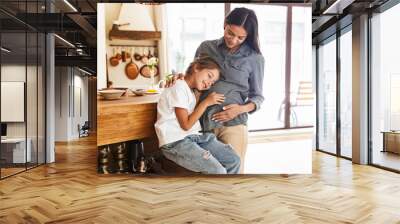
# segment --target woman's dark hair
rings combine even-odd
[[[226,17],[225,20],[225,24],[232,25],[243,26],[247,33],[247,36],[245,42],[246,43],[254,50],[258,53],[261,54],[259,39],[258,30],[258,21],[256,15],[254,11],[243,7],[239,8],[236,8],[229,13]]]
[[[221,69],[220,67],[217,63],[217,62],[210,57],[208,56],[202,56],[195,58],[195,59],[189,66],[186,71],[186,75],[192,75],[194,71],[195,67],[197,70],[210,69],[217,69],[220,73]]]

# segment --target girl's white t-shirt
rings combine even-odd
[[[184,80],[177,80],[174,86],[165,89],[161,95],[157,107],[157,120],[155,124],[155,128],[156,132],[159,142],[160,147],[164,145],[184,139],[187,135],[198,134],[201,129],[199,121],[196,122],[190,130],[186,131],[181,128],[177,119],[175,112],[175,107],[183,108],[188,110],[188,114],[192,113],[196,105],[196,99],[194,94],[188,85]]]

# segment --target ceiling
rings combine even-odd
[[[20,32],[30,31],[49,32],[53,32],[74,45],[74,47],[59,38],[55,38],[55,43],[56,65],[72,65],[85,67],[93,71],[96,71],[96,47],[97,43],[96,36],[97,19],[96,4],[99,2],[135,2],[131,0],[127,1],[107,0],[47,0],[47,6],[45,0],[0,0],[0,23],[3,34],[2,37],[2,44],[8,43],[7,47],[14,49],[10,57],[23,58],[24,55],[36,52],[36,42],[32,40],[33,36],[28,34],[27,43],[28,47],[25,53],[25,38],[21,38]],[[352,17],[357,16],[361,13],[371,10],[380,6],[389,0],[307,0],[303,1],[297,0],[292,0],[291,3],[312,3],[312,28],[313,44],[318,43],[336,32],[336,29],[346,26],[351,23]],[[266,1],[260,0],[255,2],[282,3],[289,1],[272,0]]]
[[[313,10],[312,17],[312,30],[313,44],[319,43],[330,36],[336,33],[337,30],[345,27],[351,24],[353,18],[358,16],[369,11],[372,11],[383,5],[385,3],[389,0],[312,0],[312,6]]]
[[[7,49],[13,49],[2,59],[16,63],[20,62],[24,64],[26,55],[30,58],[35,55],[37,50],[36,37],[37,33],[50,32],[56,33],[61,38],[55,37],[55,45],[56,65],[79,66],[95,73],[97,65],[96,64],[96,29],[97,23],[96,0],[47,0],[47,6],[45,0],[0,0],[0,24],[2,32],[2,46],[7,46]],[[67,43],[61,39],[67,40],[70,44]],[[43,46],[39,44],[39,50]],[[27,32],[27,35],[21,34]]]

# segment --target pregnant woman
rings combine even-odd
[[[225,99],[224,103],[208,107],[200,120],[203,132],[211,132],[215,134],[219,140],[226,144],[230,144],[241,158],[241,173],[243,173],[245,155],[247,150],[248,138],[247,124],[248,114],[257,111],[264,100],[263,93],[264,59],[260,50],[258,30],[258,22],[254,11],[246,8],[235,8],[226,17],[224,23],[224,36],[219,39],[213,40],[208,40],[201,43],[196,52],[195,57],[208,56],[214,59],[218,63],[221,68],[221,78],[210,89],[202,94],[200,99],[205,99],[211,92],[216,92],[224,95]],[[182,79],[182,75],[177,75],[173,77],[173,82],[178,78]]]

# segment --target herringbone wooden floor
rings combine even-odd
[[[96,170],[96,155],[95,138],[86,138],[85,140],[57,145],[57,163],[40,167],[7,179],[0,181],[0,223],[174,223],[319,223],[400,223],[400,175],[368,166],[353,165],[348,161],[317,152],[313,153],[313,175],[292,175],[288,176],[274,175],[223,177],[137,177],[125,175],[97,175]]]

